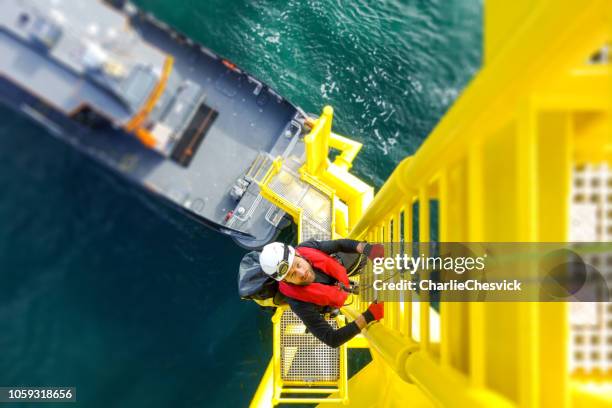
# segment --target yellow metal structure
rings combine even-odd
[[[306,163],[300,172],[303,178],[330,192],[331,201],[340,200],[346,212],[337,214],[330,237],[345,236],[377,242],[431,241],[432,202],[438,202],[437,222],[440,242],[508,242],[569,241],[573,233],[570,221],[579,200],[573,182],[577,173],[588,171],[602,175],[597,183],[608,193],[588,197],[593,219],[612,219],[612,81],[607,47],[612,39],[612,3],[608,0],[579,1],[527,0],[508,2],[485,1],[485,59],[482,68],[415,155],[402,161],[371,202],[371,190],[347,172],[358,149],[349,139],[335,137],[331,131],[332,108],[326,108],[306,140]],[[599,340],[608,346],[601,360],[608,369],[591,370],[574,364],[569,352],[574,340],[574,325],[570,325],[570,305],[563,303],[452,303],[441,299],[439,312],[430,307],[427,294],[422,292],[418,303],[411,299],[385,303],[385,318],[368,329],[348,346],[363,346],[365,340],[374,360],[348,380],[348,388],[332,394],[323,404],[371,407],[612,407],[612,330]],[[251,406],[267,406],[284,401],[275,398],[273,365],[271,361]],[[291,214],[300,228],[300,209],[270,193],[266,196]],[[358,299],[341,310],[349,321],[368,306]],[[612,235],[612,220],[593,229],[595,238],[605,240]],[[333,164],[328,159],[329,146],[343,151]],[[612,329],[612,305],[606,304],[601,309]],[[414,219],[418,220],[418,236],[412,236]],[[346,214],[343,223],[336,220]]]
[[[261,195],[291,216],[297,226],[297,235],[299,242],[311,239],[329,239],[346,236],[351,223],[355,224],[363,209],[367,207],[373,196],[373,189],[347,172],[362,144],[332,133],[333,108],[326,106],[320,118],[308,121],[312,131],[304,138],[306,159],[304,165],[294,168],[298,162],[292,158],[277,158],[259,183]],[[336,350],[331,349],[309,334],[299,319],[285,306],[280,306],[273,317],[273,356],[252,402],[252,406],[268,406],[285,403],[348,403],[348,391],[347,344]],[[341,152],[333,164],[328,159],[328,151],[330,146]],[[344,317],[329,321],[340,326],[344,324]],[[260,305],[265,306],[275,306],[269,299]],[[357,213],[351,212],[354,207],[359,209]]]
[[[348,208],[348,229],[352,228],[356,223],[373,198],[373,189],[359,179],[348,172],[352,165],[353,160],[361,148],[361,144],[331,132],[332,127],[333,109],[326,105],[320,118],[315,121],[313,129],[305,139],[306,151],[306,163],[301,170],[303,177],[318,181],[319,185],[323,185],[335,192],[340,200],[345,203]],[[341,152],[331,164],[328,159],[329,147],[333,147]]]

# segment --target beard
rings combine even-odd
[[[313,270],[311,266],[309,264],[308,277],[313,279],[310,281],[299,282],[297,285],[301,286],[305,286],[310,284],[314,282],[315,275]]]

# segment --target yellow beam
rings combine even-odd
[[[304,139],[306,151],[306,161],[305,166],[308,173],[314,176],[318,176],[323,169],[327,167],[327,161],[329,146],[329,140],[332,126],[333,114],[333,108],[330,106],[325,106],[322,114],[315,122],[315,124],[311,131]]]
[[[367,329],[361,333],[369,342],[371,348],[381,356],[393,371],[406,381],[409,381],[404,369],[404,365],[407,357],[418,349],[418,345],[414,342],[404,338],[396,331],[389,329],[379,322],[376,322],[369,325]],[[346,306],[341,309],[343,314],[353,320],[358,317],[359,313],[350,306]]]
[[[250,404],[250,408],[271,408],[274,389],[273,376],[273,360],[271,359],[266,369],[258,387],[254,396]]]
[[[373,188],[362,181],[360,179],[334,164],[330,164],[319,176],[321,183],[334,190],[338,197],[346,203],[348,207],[348,213],[349,229],[352,229],[369,205],[373,198]]]
[[[352,167],[352,163],[356,156],[362,148],[362,144],[358,142],[331,132],[329,142],[329,146],[340,151],[340,154],[335,158],[334,163],[337,166],[347,171]]]
[[[471,148],[468,158],[468,163],[467,182],[469,195],[468,198],[468,216],[470,221],[468,225],[468,241],[475,242],[482,242],[484,225],[483,220],[484,207],[483,203],[484,193],[482,188],[483,182],[482,157],[482,150],[480,146],[476,145]],[[484,305],[479,302],[470,302],[468,306],[469,310],[469,368],[471,384],[477,387],[483,387],[485,384],[485,326],[485,314]]]
[[[510,408],[515,406],[512,402],[501,396],[482,387],[471,387],[463,376],[449,367],[442,367],[431,358],[427,353],[420,351],[410,355],[406,361],[405,370],[413,382],[441,407],[456,408],[473,407]]]
[[[591,382],[571,381],[571,400],[573,408],[609,408],[612,404],[612,385],[608,382]]]
[[[283,384],[281,376],[281,356],[280,333],[280,320],[284,311],[284,307],[278,307],[272,318],[273,326],[273,355],[272,359],[273,365],[273,384],[272,405],[278,405],[281,395]]]
[[[423,186],[419,191],[419,242],[423,244],[431,242],[430,235],[430,206],[428,190],[427,186]],[[420,342],[421,350],[426,351],[429,349],[430,335],[430,311],[429,292],[421,290],[419,293],[420,309],[420,315],[419,319],[420,329]],[[429,272],[423,269],[419,273],[419,279],[424,280],[429,279]],[[425,257],[429,255],[429,249],[422,248]]]
[[[586,65],[575,68],[566,73],[563,77],[551,84],[547,84],[538,89],[533,96],[532,101],[535,106],[542,110],[587,111],[602,111],[609,110],[612,105],[612,98],[610,97],[611,81],[611,71],[609,65],[601,64],[596,65]]]
[[[507,2],[502,6],[491,0],[489,0],[483,3],[484,13],[484,33],[483,37],[484,43],[484,63],[486,64],[493,60],[501,52],[509,37],[513,35],[516,29],[525,19],[530,13],[534,6],[534,0],[515,0],[511,2]]]

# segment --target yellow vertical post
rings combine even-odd
[[[440,225],[441,241],[450,242],[463,242],[468,241],[467,230],[469,223],[467,210],[468,206],[467,199],[467,161],[463,159],[445,170],[440,180]],[[445,302],[446,295],[442,292],[440,305],[441,321],[441,336],[443,343],[441,347],[441,359],[451,367],[467,374],[469,370],[469,312],[470,302]]]
[[[448,174],[446,169],[441,171],[438,185],[439,193],[439,242],[448,242],[448,209],[449,205],[448,200]],[[440,358],[441,364],[446,365],[450,364],[450,345],[449,336],[450,332],[449,309],[448,311],[449,304],[441,299],[440,306]]]
[[[468,155],[467,162],[468,169],[467,173],[468,183],[468,241],[473,242],[481,242],[483,237],[484,199],[482,161],[482,147],[479,145],[473,145],[470,150]],[[469,302],[469,368],[470,380],[473,386],[481,387],[485,385],[485,352],[484,329],[484,305],[479,302]]]
[[[537,192],[538,188],[537,161],[538,140],[536,136],[537,119],[532,100],[529,98],[519,106],[517,125],[517,153],[516,157],[517,181],[517,190],[515,206],[517,215],[516,237],[519,242],[536,242],[538,237],[537,230]],[[516,356],[518,363],[518,394],[519,404],[523,407],[537,407],[539,399],[538,349],[539,337],[539,321],[538,304],[534,302],[525,302],[505,308],[518,311],[514,315],[518,324],[518,346],[516,350]],[[502,375],[501,371],[497,373],[498,377]]]
[[[375,232],[374,235],[374,240],[376,243],[380,243],[384,240],[382,240],[383,232],[383,226],[379,224],[375,227],[374,228]],[[378,295],[376,291],[375,294],[374,299],[378,300]]]
[[[542,112],[538,117],[539,163],[547,163],[538,167],[539,184],[548,186],[539,192],[538,201],[538,213],[542,215],[538,220],[538,240],[549,242],[563,242],[568,240],[569,210],[569,201],[572,172],[572,162],[574,126],[571,112]],[[551,406],[565,408],[570,405],[568,362],[567,358],[557,358],[566,352],[569,346],[568,307],[567,303],[540,303],[540,342],[539,365],[548,369],[540,371],[540,406]],[[612,88],[609,93],[612,99]]]
[[[393,216],[393,241],[391,245],[394,249],[394,254],[399,254],[401,251],[399,247],[400,237],[400,210],[397,210]],[[400,323],[403,316],[401,305],[404,300],[405,291],[401,291],[398,295],[394,304],[394,308],[395,312],[394,328],[399,331],[400,327]],[[396,281],[402,280],[402,277],[397,270],[396,273]]]
[[[348,234],[348,227],[346,218],[345,213],[337,207],[334,210],[335,223],[335,227],[333,231],[334,235],[334,238],[341,237],[346,237]]]
[[[419,238],[422,248],[425,248],[424,244],[430,243],[430,210],[428,190],[428,185],[423,185],[419,191]],[[420,290],[420,344],[422,350],[428,350],[430,339],[430,313],[429,292]],[[428,279],[430,273],[426,270],[420,270],[420,280]],[[428,256],[429,251],[428,248],[424,250],[424,255]]]
[[[394,302],[388,301],[384,303],[385,315],[385,324],[390,328],[395,328],[394,325],[395,314],[394,307]],[[390,229],[391,222],[391,218],[386,218],[383,224],[384,228],[383,233],[383,241],[385,245],[387,250],[389,250],[389,245],[391,233],[391,227]],[[385,277],[390,281],[394,281],[393,280],[394,271],[389,271],[389,276]],[[390,256],[390,253],[386,253],[385,256]],[[392,298],[393,292],[389,293]]]
[[[396,227],[397,223],[397,219],[394,212],[392,211],[388,226],[389,231],[388,233],[389,241],[388,245],[391,249],[390,256],[395,256],[396,252],[396,247],[394,243],[397,239],[397,229]],[[393,329],[397,330],[399,325],[399,308],[400,292],[394,291],[393,294],[393,302],[391,302],[392,310],[392,314],[393,320],[392,325]],[[392,281],[396,282],[401,279],[398,269],[394,268]]]
[[[538,189],[537,168],[537,158],[538,140],[536,136],[537,126],[535,109],[530,98],[521,104],[519,109],[518,122],[516,168],[517,168],[517,190],[515,205],[517,214],[516,235],[520,242],[537,242],[537,193]]]
[[[272,360],[273,364],[273,381],[272,406],[277,405],[281,395],[282,385],[281,372],[280,327],[279,323],[283,313],[283,307],[278,307],[272,318],[273,326],[273,356]]]
[[[403,221],[404,225],[404,248],[411,256],[410,250],[411,252],[413,238],[412,233],[412,228],[413,208],[412,197],[408,197],[408,199],[404,211],[404,217]],[[404,317],[401,322],[400,331],[409,338],[412,338],[412,327],[413,295],[411,291],[407,294],[411,297],[404,302],[403,301]]]
[[[367,235],[367,239],[365,239],[369,242],[376,242],[377,238],[376,237],[376,227],[374,227],[369,229]],[[360,306],[362,307],[361,311],[365,310],[366,302],[360,302]],[[374,291],[374,289],[368,289],[368,291],[370,290]],[[375,296],[375,292],[373,292],[374,297]]]
[[[329,147],[329,141],[331,132],[333,116],[333,108],[330,106],[325,106],[322,114],[315,122],[314,126],[309,134],[304,139],[306,154],[306,171],[313,176],[319,176],[322,171],[326,166]]]

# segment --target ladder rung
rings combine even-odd
[[[314,403],[318,404],[319,403],[342,403],[345,401],[340,398],[279,398],[278,401],[280,403],[290,403],[303,404]]]
[[[315,394],[332,393],[337,392],[340,390],[337,388],[283,388],[280,393],[292,393]]]

